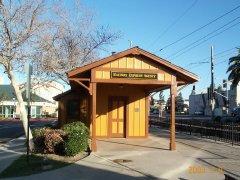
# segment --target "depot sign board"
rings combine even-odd
[[[123,72],[111,72],[111,78],[122,78],[137,79],[157,79],[158,77],[158,75],[157,74],[149,73],[139,73]]]

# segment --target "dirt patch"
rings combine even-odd
[[[83,152],[71,157],[69,156],[61,156],[54,154],[37,154],[35,155],[45,157],[52,160],[65,162],[68,163],[73,163],[82,159],[88,156],[89,156],[90,153],[87,152]]]

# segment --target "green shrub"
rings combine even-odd
[[[57,130],[52,129],[48,128],[39,128],[33,130],[33,139],[35,147],[34,151],[38,153],[51,153],[55,154],[64,155],[64,140],[66,137],[66,133],[62,130],[59,129]]]
[[[0,120],[4,120],[5,118],[5,116],[4,115],[0,115]]]
[[[65,152],[66,155],[69,156],[73,156],[79,153],[80,152],[86,151],[88,148],[89,133],[89,129],[86,127],[84,123],[80,122],[72,122],[74,123],[70,123],[63,126],[63,130],[67,133],[67,137],[64,144]]]
[[[35,147],[34,151],[38,153],[48,153],[62,155],[73,156],[88,149],[89,131],[89,130],[85,125],[84,123],[78,122],[75,122],[64,125],[62,129],[53,129],[45,127],[43,128],[34,129],[33,132],[33,139],[35,146]]]
[[[47,129],[48,128],[36,128],[38,129],[34,129],[32,133],[33,135],[34,147],[34,151],[39,153],[43,153],[45,149],[45,142],[44,144],[45,138],[45,133]]]
[[[43,128],[39,128],[33,129],[33,133],[32,131],[33,137],[45,136],[44,135],[44,134],[46,130],[47,129],[49,128],[44,127]]]
[[[66,134],[63,130],[57,130],[50,129],[46,130],[44,135],[45,137],[44,143],[45,145],[44,153],[57,154],[61,155],[64,154],[64,141]]]

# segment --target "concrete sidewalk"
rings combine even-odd
[[[201,151],[211,154],[215,156],[215,158],[200,158],[197,160],[210,165],[213,167],[218,167],[224,169],[226,173],[238,179],[240,179],[240,146],[234,145],[233,147],[231,144],[212,140],[188,135],[184,133],[176,133],[176,141],[180,144],[197,149],[201,149]],[[152,134],[156,135],[157,136],[168,138],[169,134],[167,130],[160,130],[156,128],[151,128]],[[178,152],[182,150],[178,148]]]
[[[84,159],[71,165],[58,169],[50,171],[47,171],[43,173],[31,175],[32,176],[27,176],[15,178],[11,178],[11,179],[16,180],[33,180],[31,179],[38,180],[47,179],[68,180],[77,179],[90,180],[99,179],[99,180],[103,179],[110,180],[115,179],[113,180],[132,179],[146,179],[146,176],[142,174],[130,169],[117,164],[110,161],[106,161],[102,158],[94,154],[91,154],[91,155]]]
[[[58,169],[53,170],[38,174],[34,174],[30,176],[19,177],[13,178],[6,178],[9,179],[24,179],[28,180],[37,179],[41,180],[44,179],[73,179],[145,179],[146,177],[145,175],[131,169],[122,166],[111,161],[105,159],[93,153],[91,155],[75,163],[65,167]],[[19,157],[26,152],[25,141],[25,137],[21,137],[16,139],[12,140],[5,144],[0,144],[0,172],[7,168],[11,163]]]
[[[219,167],[223,161],[229,162],[234,160],[239,161],[235,156],[239,156],[239,148],[229,151],[232,148],[223,144],[218,144],[180,134],[177,134],[177,151],[168,151],[169,143],[168,132],[155,128],[151,128],[151,134],[148,139],[113,139],[97,140],[98,152],[92,154],[86,158],[79,161],[74,164],[58,169],[25,177],[13,178],[16,179],[94,179],[195,179],[212,179],[216,180],[224,179],[224,174],[220,169],[214,168],[216,163]],[[227,168],[230,172],[236,175],[239,173],[234,164]],[[129,161],[125,163],[118,163],[112,162],[117,159],[124,159]],[[219,149],[223,152],[220,156]],[[2,166],[2,162],[0,160],[0,167]],[[228,165],[224,165],[223,169]],[[221,150],[225,148],[224,152]]]
[[[124,159],[132,161],[127,163],[120,163],[125,167],[132,169],[143,174],[148,175],[148,177],[152,177],[162,179],[219,179],[224,179],[224,175],[222,170],[217,168],[198,160],[201,159],[211,159],[218,158],[218,156],[201,150],[199,149],[184,145],[180,143],[177,143],[177,151],[169,151],[169,141],[168,137],[161,137],[161,135],[165,136],[165,132],[161,134],[159,129],[152,129],[152,132],[148,139],[114,139],[98,140],[98,150],[97,155],[108,160]]]
[[[25,142],[26,142],[24,137],[20,137],[16,139],[11,140],[11,141],[7,142],[9,143],[0,144],[0,172],[1,172],[6,168],[15,160],[24,153],[26,152]]]

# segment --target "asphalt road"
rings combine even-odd
[[[16,138],[22,135],[24,135],[24,130],[22,124],[20,120],[1,120],[0,123],[0,143],[4,143],[11,140],[12,139]],[[55,119],[47,120],[43,119],[45,120],[37,119],[39,120],[31,120],[30,123],[30,127],[32,128],[43,127],[44,125],[51,124],[55,124],[56,122],[56,120]]]

